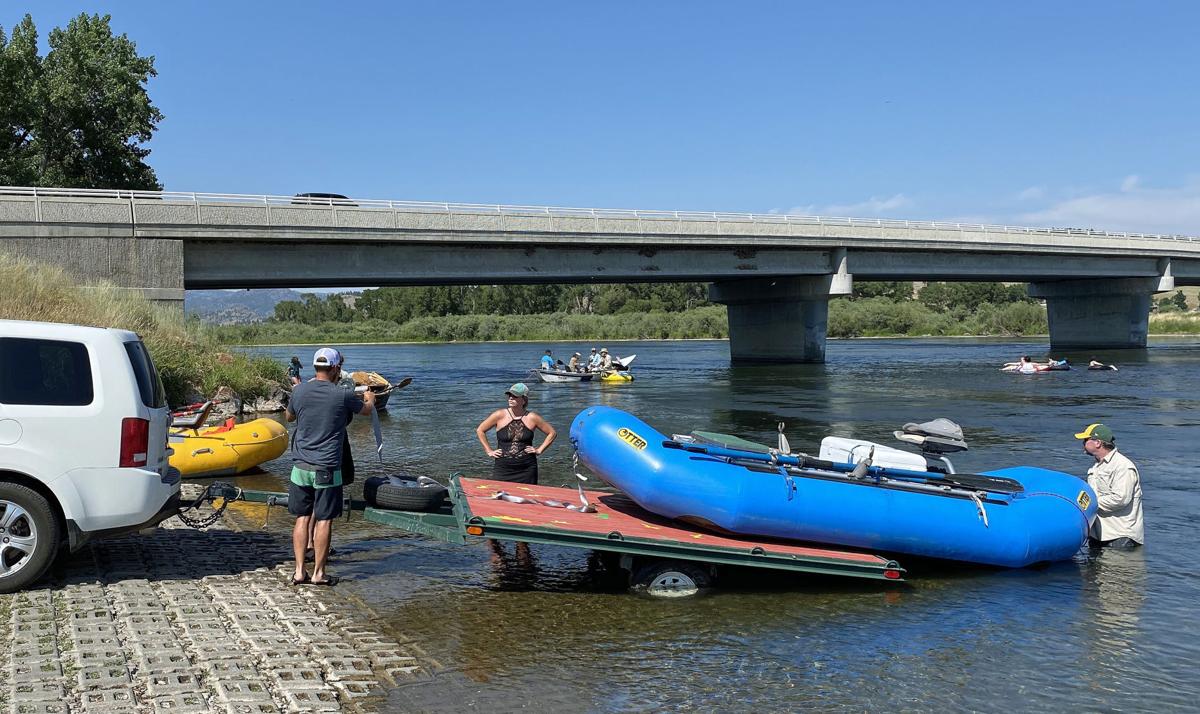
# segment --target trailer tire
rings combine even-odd
[[[712,586],[712,578],[707,569],[698,564],[685,561],[669,560],[655,560],[636,568],[631,578],[630,588],[635,593],[658,598],[677,598],[697,596],[706,593]]]
[[[427,512],[439,510],[449,496],[447,488],[439,484],[419,481],[417,476],[398,475],[389,477],[377,476],[364,480],[364,498],[372,507],[388,510],[400,510]]]

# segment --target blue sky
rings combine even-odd
[[[1200,4],[1183,2],[991,3],[606,2],[600,3],[201,2],[42,0],[31,11],[42,35],[82,11],[103,13],[157,62],[150,95],[166,116],[153,142],[150,161],[169,190],[277,194],[325,190],[366,198],[578,206],[799,213],[1069,226],[1200,235],[1200,97],[1195,32],[1200,25]],[[0,22],[8,30],[25,9],[4,2]]]

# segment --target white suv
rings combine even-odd
[[[152,526],[177,512],[181,475],[168,465],[167,433],[170,416],[161,382],[147,350],[136,334],[128,331],[49,323],[0,320],[0,592],[12,592],[35,582],[48,570],[64,540],[73,552],[92,539]]]

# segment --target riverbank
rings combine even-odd
[[[309,324],[271,320],[253,324],[209,327],[209,334],[225,345],[250,346],[319,345],[389,345],[443,343],[473,343],[570,342],[593,343],[662,340],[725,339],[729,336],[727,317],[724,306],[707,306],[685,311],[590,315],[559,313],[524,315],[453,315],[418,318],[399,324],[377,319]],[[979,304],[972,310],[936,311],[916,301],[894,301],[884,298],[831,301],[828,310],[828,338],[963,337],[1040,337],[1049,334],[1045,308],[1038,303]],[[1200,314],[1175,312],[1151,315],[1150,334],[1166,336],[1200,334]]]
[[[81,286],[59,268],[16,259],[0,254],[0,283],[6,287],[0,294],[0,319],[43,321],[125,329],[137,333],[144,341],[160,373],[169,403],[175,405],[193,402],[198,397],[212,397],[220,387],[227,387],[244,400],[268,396],[284,384],[285,368],[273,360],[226,350],[206,329],[197,324],[184,324],[176,310],[155,305],[139,295],[134,295],[105,284]]]

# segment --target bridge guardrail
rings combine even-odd
[[[1034,227],[938,221],[919,221],[895,219],[811,216],[806,215],[562,207],[389,200],[348,198],[344,199],[293,196],[95,189],[17,187],[0,187],[0,196],[26,196],[32,198],[36,207],[36,216],[41,220],[41,199],[46,198],[88,198],[130,202],[130,222],[137,226],[136,212],[131,207],[140,201],[192,204],[198,208],[203,205],[233,205],[279,207],[330,208],[337,228],[338,209],[388,210],[394,212],[481,215],[545,216],[569,218],[626,219],[669,221],[819,225],[823,226],[941,230],[1106,237],[1142,240],[1176,240],[1192,242],[1199,238],[1185,235],[1118,232],[1078,228]]]

